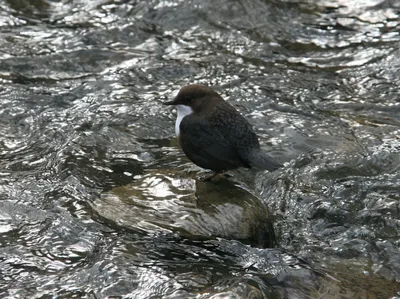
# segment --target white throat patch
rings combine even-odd
[[[179,137],[180,133],[180,131],[179,127],[181,122],[184,117],[193,113],[193,111],[191,107],[190,106],[182,105],[176,105],[177,113],[177,117],[175,125],[175,132],[177,137]]]

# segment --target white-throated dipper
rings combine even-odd
[[[203,85],[197,84],[192,84],[182,87],[177,96],[171,101],[163,103],[166,105],[175,105],[177,109],[177,118],[175,126],[175,131],[181,147],[183,151],[190,160],[197,165],[203,168],[213,170],[215,174],[205,179],[211,179],[215,176],[226,171],[241,167],[262,169],[273,171],[282,166],[274,159],[261,150],[257,136],[248,121],[232,106],[227,102],[216,92],[212,89]]]

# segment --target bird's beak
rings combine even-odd
[[[173,100],[166,102],[162,103],[165,105],[175,105],[176,104],[175,101],[175,97]]]

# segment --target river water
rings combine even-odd
[[[242,0],[176,1],[78,0],[2,0],[0,4],[0,298],[398,298],[400,293],[400,2],[396,0]],[[180,150],[174,136],[175,110],[162,105],[187,83],[199,83],[213,86],[253,124],[263,148],[286,166],[273,173],[238,170],[231,173],[232,177],[211,183],[197,180],[205,171],[190,163]]]

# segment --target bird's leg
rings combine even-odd
[[[212,174],[212,175],[204,177],[205,178],[201,178],[201,181],[205,182],[206,181],[211,181],[212,179],[222,173],[216,172]]]

